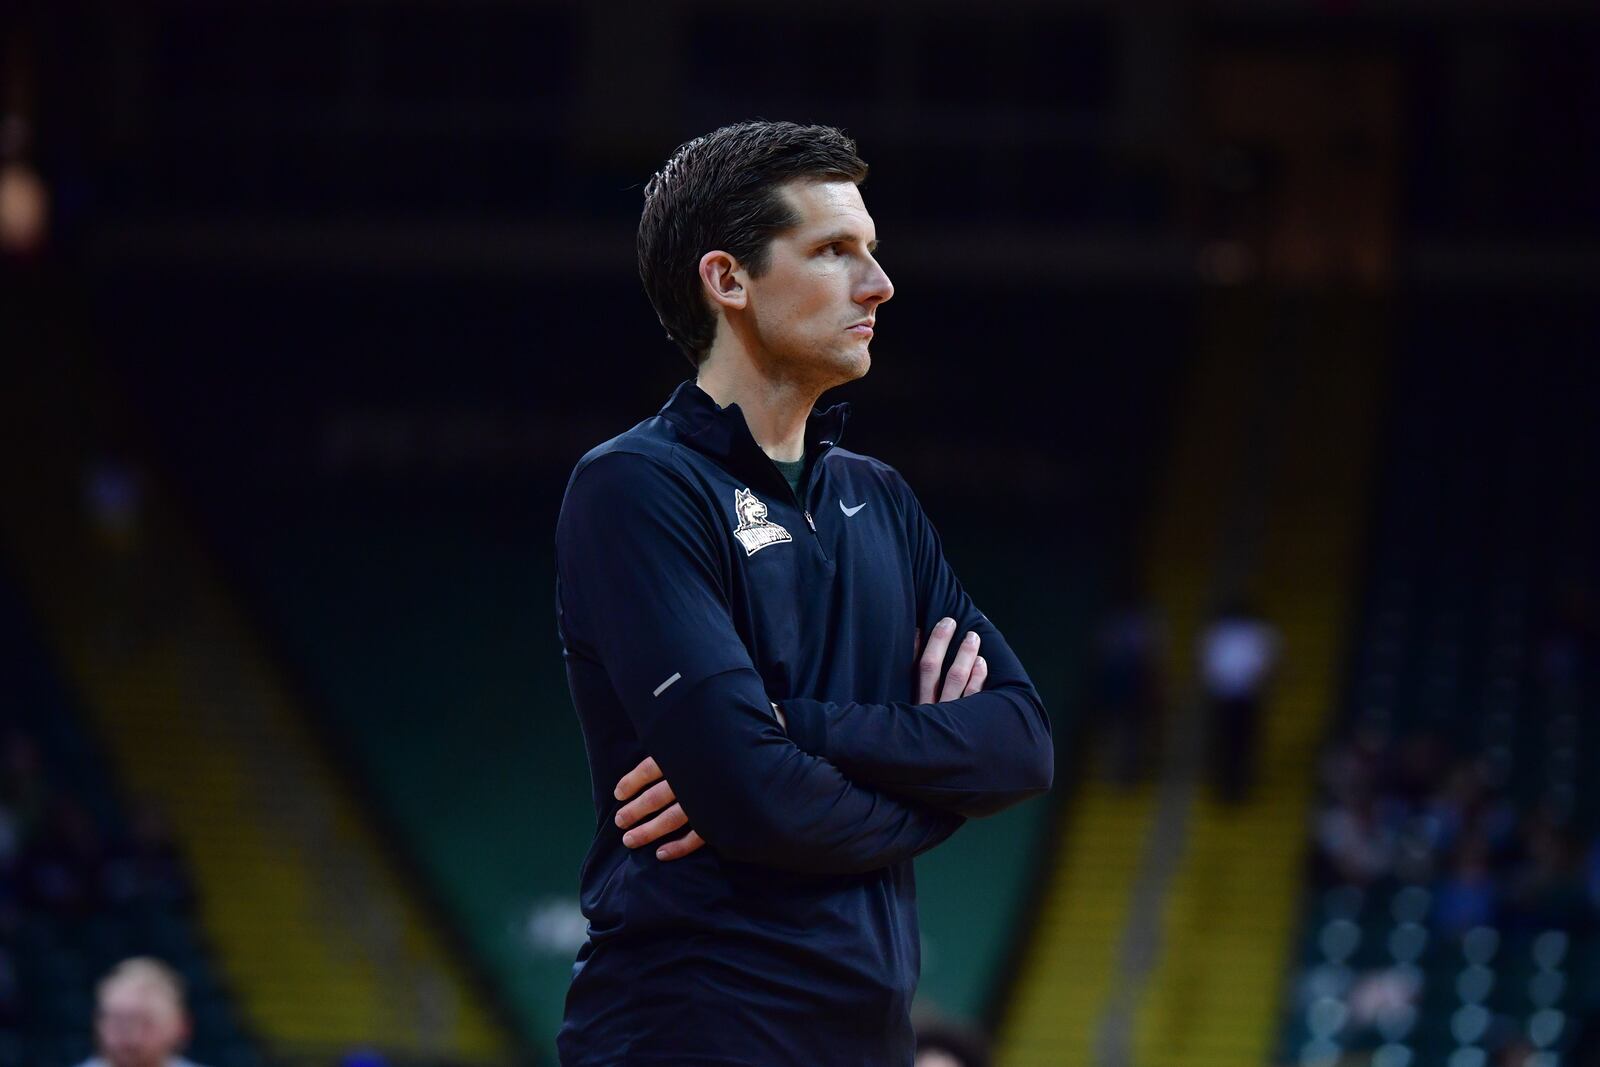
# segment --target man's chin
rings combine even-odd
[[[849,380],[855,380],[865,376],[870,369],[872,362],[870,352],[863,346],[855,362],[855,370],[852,376]]]
[[[871,355],[865,344],[851,351],[842,353],[837,363],[839,374],[838,385],[864,377],[871,368]]]
[[[789,364],[793,381],[807,381],[810,387],[820,392],[854,381],[866,375],[871,365],[871,356],[864,345],[858,344],[849,349],[826,351],[810,355],[804,362],[796,361]]]

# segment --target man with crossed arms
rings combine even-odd
[[[969,817],[988,815],[1048,789],[1054,771],[1049,721],[1037,692],[999,632],[975,607],[945,561],[938,536],[905,481],[887,464],[839,447],[848,408],[812,409],[823,391],[866,374],[878,311],[895,290],[876,258],[876,230],[858,188],[867,171],[850,138],[831,128],[756,121],[723,128],[683,145],[647,186],[638,242],[641,277],[662,324],[697,369],[656,415],[583,456],[568,485],[557,530],[557,614],[571,689],[587,744],[598,824],[581,880],[590,937],[578,954],[558,1046],[563,1065],[910,1067],[915,1048],[908,1015],[920,967],[912,857],[944,841]]]

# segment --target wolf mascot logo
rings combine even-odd
[[[792,537],[785,528],[767,520],[768,508],[748,488],[736,490],[734,497],[734,509],[739,521],[734,533],[744,547],[748,556],[753,556],[757,551],[772,545],[791,541]]]

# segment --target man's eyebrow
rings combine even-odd
[[[814,243],[818,247],[837,242],[853,242],[859,240],[858,234],[848,231],[836,231],[832,233],[817,239]],[[875,252],[879,246],[879,240],[873,239],[866,244],[868,252]]]

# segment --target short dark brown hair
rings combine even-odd
[[[666,332],[696,367],[705,357],[715,335],[716,319],[702,290],[698,263],[706,251],[726,250],[757,278],[768,268],[771,239],[800,221],[778,188],[793,180],[865,181],[868,167],[857,154],[855,142],[836,127],[752,120],[718,129],[681,145],[644,188],[645,201],[637,237],[639,269],[646,292]]]

